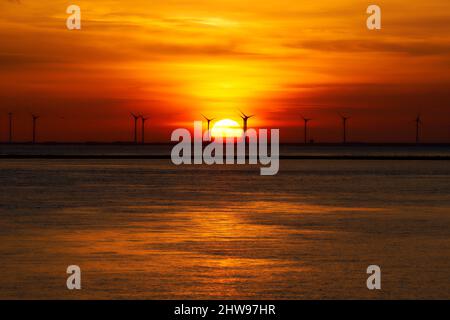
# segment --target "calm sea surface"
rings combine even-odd
[[[352,298],[450,298],[450,166],[448,161],[395,161],[283,160],[278,176],[259,176],[259,166],[174,166],[167,160],[0,160],[0,256],[2,268],[0,279],[0,298],[85,298],[194,299],[244,298],[257,299]],[[382,272],[382,291],[374,292],[366,289],[366,267],[372,264],[380,265]],[[66,290],[66,267],[73,264],[80,265],[82,272],[82,291]]]

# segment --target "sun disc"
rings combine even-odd
[[[215,138],[218,137],[226,138],[229,137],[240,137],[242,134],[242,129],[236,121],[229,119],[224,119],[217,121],[214,125],[211,130],[211,136]]]

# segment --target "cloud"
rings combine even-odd
[[[376,40],[350,39],[343,39],[341,40],[313,40],[303,41],[286,45],[289,47],[322,51],[329,52],[329,51],[338,52],[374,52],[401,53],[415,56],[436,55],[447,55],[450,51],[450,43],[443,42],[439,43],[424,40],[416,41],[406,41]]]

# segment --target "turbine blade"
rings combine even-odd
[[[239,110],[241,113],[245,118],[249,118],[247,115],[240,110]]]

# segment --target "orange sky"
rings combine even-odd
[[[7,140],[7,112],[14,112],[15,140],[31,140],[31,112],[39,113],[39,141],[123,141],[132,139],[132,122],[129,111],[140,112],[149,116],[147,141],[169,141],[171,131],[178,127],[191,127],[194,120],[201,120],[200,112],[210,117],[238,120],[237,109],[257,115],[249,121],[250,127],[280,128],[281,141],[303,141],[301,115],[312,118],[310,135],[318,142],[341,141],[339,112],[352,116],[349,125],[349,141],[414,142],[414,118],[420,109],[425,123],[423,140],[429,142],[450,142],[450,2],[445,0],[375,1],[382,7],[382,31],[366,30],[366,7],[373,2],[354,0],[297,1],[291,0],[266,0],[262,1],[222,0],[140,0],[120,1],[0,0],[0,140]],[[66,30],[66,7],[72,4],[80,5],[82,12],[82,29],[77,31]]]

